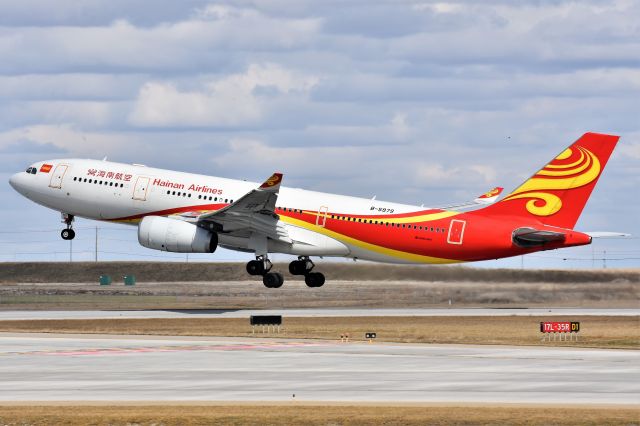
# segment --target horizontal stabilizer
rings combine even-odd
[[[474,202],[478,204],[490,204],[495,202],[502,193],[504,188],[502,187],[496,187],[484,194],[475,199]]]
[[[622,238],[631,237],[631,234],[626,233],[614,232],[585,232],[585,235],[586,234],[593,238]]]
[[[551,242],[563,242],[566,238],[566,234],[561,232],[537,230],[532,228],[518,228],[513,233],[513,242],[520,247],[532,247],[541,246]]]
[[[471,201],[461,204],[445,206],[435,207],[444,210],[455,210],[459,211],[482,207],[489,205],[496,202],[502,193],[504,189],[501,187],[496,187]]]

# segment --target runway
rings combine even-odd
[[[627,350],[604,350],[565,348],[391,344],[343,344],[338,342],[273,339],[57,335],[0,334],[0,401],[266,401],[421,402],[571,404],[640,404],[640,352]]]
[[[167,318],[247,318],[252,315],[281,315],[289,317],[357,317],[424,316],[569,316],[640,316],[640,309],[610,309],[554,308],[493,309],[483,308],[457,308],[409,309],[379,309],[323,308],[313,309],[286,309],[264,310],[251,309],[245,310],[175,310],[93,311],[0,311],[0,321],[5,320],[104,319]]]

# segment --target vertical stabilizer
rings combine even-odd
[[[497,203],[482,210],[483,213],[494,215],[527,216],[548,225],[573,229],[603,171],[614,148],[619,140],[619,136],[593,133],[585,133],[582,137],[565,150],[513,192]]]

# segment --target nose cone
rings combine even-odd
[[[22,172],[21,173],[17,173],[11,176],[9,180],[10,185],[18,192],[22,194],[24,193],[24,182],[25,174],[26,173]]]

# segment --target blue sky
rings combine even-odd
[[[286,185],[415,204],[440,205],[465,201],[498,184],[510,190],[586,131],[620,134],[623,138],[577,227],[586,231],[616,230],[640,236],[638,189],[640,185],[640,25],[640,3],[633,1],[393,1],[238,1],[234,2],[110,0],[76,1],[0,0],[0,178],[4,207],[0,212],[0,260],[65,260],[70,246],[58,239],[59,215],[19,197],[8,185],[7,178],[33,161],[63,156],[97,158],[259,181],[277,169],[284,171]],[[590,247],[526,257],[525,267],[592,267],[591,258],[608,257],[607,267],[639,267],[640,239],[598,242]],[[101,259],[172,259],[177,258],[137,247],[134,229],[99,223]],[[94,222],[79,220],[75,259],[93,259]],[[214,260],[247,260],[247,255],[220,251]],[[521,266],[520,258],[484,263],[488,266]]]

